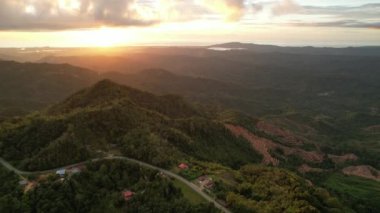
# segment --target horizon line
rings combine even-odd
[[[298,44],[291,43],[293,44],[287,44],[283,42],[269,42],[265,43],[257,42],[247,42],[231,41],[229,42],[214,43],[208,42],[185,42],[181,43],[177,42],[169,43],[144,43],[123,45],[103,46],[105,47],[99,46],[69,46],[71,45],[63,46],[56,45],[36,46],[0,46],[0,49],[41,49],[45,48],[72,49],[80,48],[91,49],[115,49],[119,48],[140,47],[195,47],[193,48],[200,47],[209,47],[233,43],[247,44],[263,46],[273,46],[282,47],[287,48],[285,47],[292,48],[290,47],[301,48],[309,47],[316,48],[334,48],[338,49],[349,48],[360,48],[367,47],[371,48],[372,47],[377,48],[375,47],[380,47],[380,44],[335,44],[331,45],[325,43],[315,44]]]

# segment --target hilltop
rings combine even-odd
[[[246,141],[235,137],[225,129],[222,123],[209,117],[207,112],[196,108],[179,97],[171,95],[158,96],[114,83],[108,80],[104,80],[71,96],[62,102],[48,108],[40,113],[26,117],[14,123],[10,123],[3,128],[0,135],[0,141],[2,141],[1,154],[9,160],[17,160],[23,168],[32,169],[45,169],[71,163],[89,158],[99,152],[109,152],[116,145],[118,151],[157,165],[170,165],[184,159],[192,157],[232,166],[236,166],[251,162],[255,162],[260,158]]]

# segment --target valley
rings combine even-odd
[[[43,55],[31,62],[11,61],[0,61],[0,156],[18,169],[12,171],[32,180],[37,172],[45,170],[53,172],[49,178],[36,181],[34,190],[20,191],[10,197],[1,194],[1,199],[11,199],[18,202],[31,196],[35,199],[43,198],[46,194],[30,194],[46,187],[65,187],[58,184],[54,170],[85,161],[87,170],[70,179],[65,179],[74,191],[78,188],[85,194],[91,187],[82,189],[74,184],[86,175],[102,176],[91,165],[102,165],[121,164],[124,159],[137,166],[154,170],[149,172],[160,176],[157,180],[148,178],[146,189],[156,193],[156,188],[150,188],[150,181],[162,181],[160,172],[177,179],[165,185],[166,190],[181,191],[176,199],[186,207],[188,212],[214,212],[220,210],[227,212],[283,212],[298,209],[302,212],[374,212],[378,207],[380,151],[379,135],[376,126],[380,123],[379,104],[380,79],[378,53],[364,49],[318,50],[306,55],[307,50],[252,46],[246,47],[242,44],[235,44],[241,49],[218,51],[200,47],[195,48],[149,47],[121,48],[114,52],[89,55],[86,49],[64,49],[52,55]],[[114,202],[122,197],[120,191],[129,187],[113,177],[106,183],[118,185],[107,189],[113,196],[101,199],[114,204],[95,202],[91,204],[101,208],[118,212],[135,205],[143,204]],[[29,207],[38,208],[38,202],[29,202]],[[135,186],[143,191],[145,180]],[[183,162],[189,167],[183,170],[177,167]],[[209,190],[202,185],[204,180],[212,186]],[[61,206],[74,205],[76,198]],[[208,201],[200,202],[194,192]],[[2,171],[4,176],[11,177],[11,172]],[[104,157],[110,162],[100,161]],[[224,47],[232,44],[218,45]]]

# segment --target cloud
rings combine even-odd
[[[363,5],[357,6],[352,7],[342,6],[318,7],[314,6],[304,6],[304,10],[303,13],[306,14],[317,14],[330,15],[338,17],[346,18],[365,19],[371,19],[380,18],[379,16],[380,12],[380,4],[367,4]]]
[[[52,30],[76,28],[88,28],[97,27],[105,25],[120,26],[134,26],[149,25],[158,21],[145,19],[132,7],[138,0],[50,0],[2,0],[0,3],[0,29],[5,30],[30,30],[47,29]]]
[[[158,9],[162,15],[160,17],[166,20],[173,21],[177,21],[197,19],[207,16],[220,16],[228,21],[238,21],[244,15],[245,9],[244,0],[179,0],[157,0],[160,2],[160,6]]]
[[[204,0],[200,2],[210,9],[214,11],[225,15],[226,20],[231,21],[236,21],[240,19],[244,14],[245,11],[245,7],[244,0]]]
[[[272,13],[275,15],[283,15],[296,13],[302,10],[303,8],[292,0],[283,0],[279,2],[272,7]]]
[[[281,16],[294,15],[302,16],[304,20],[297,20],[295,21],[289,20],[284,24],[298,26],[330,27],[364,28],[379,29],[380,17],[379,18],[380,10],[380,4],[376,3],[356,6],[320,6],[300,5],[292,0],[282,0],[277,2],[273,2],[271,8],[271,12],[275,20],[277,16],[281,19],[288,20]]]
[[[380,22],[371,22],[373,23],[362,22],[355,20],[344,20],[340,21],[320,22],[306,22],[298,21],[300,22],[289,23],[290,25],[297,26],[325,27],[338,27],[357,28],[363,28],[380,29]]]
[[[351,17],[353,16],[357,18],[379,18],[380,10],[380,3],[367,4],[356,6],[319,6],[301,5],[292,0],[281,0],[276,2],[272,2],[271,11],[273,15],[277,16],[293,14],[312,15],[326,15],[346,17]]]
[[[103,26],[144,26],[164,22],[183,21],[199,19],[205,16],[219,15],[224,16],[226,20],[233,21],[239,20],[244,14],[245,7],[244,0],[0,0],[0,30],[58,30],[78,28],[91,28]]]
[[[173,22],[180,22],[196,20],[205,20],[236,21],[259,23],[264,20],[267,24],[295,24],[299,26],[306,25],[322,26],[326,23],[340,27],[354,27],[361,28],[366,27],[378,29],[377,25],[380,21],[380,4],[369,4],[351,7],[347,6],[329,6],[325,7],[309,5],[301,5],[292,0],[180,0],[0,0],[0,30],[18,30],[22,31],[41,30],[59,30],[85,28],[96,28],[104,26],[147,26],[160,23]]]
[[[249,5],[249,7],[250,5],[249,10],[250,8],[253,13],[258,13],[262,11],[263,11],[264,7],[263,5],[257,3],[253,3]]]
[[[171,21],[177,22],[194,20],[206,15],[209,14],[209,10],[203,6],[194,2],[193,0],[185,0],[181,1],[175,0],[151,0],[148,7],[154,11],[153,13],[158,17],[158,19],[164,22],[173,22]],[[158,6],[154,3],[158,2]]]

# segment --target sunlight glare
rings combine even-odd
[[[81,41],[82,39],[84,45],[86,46],[97,47],[111,47],[119,45],[130,41],[131,37],[129,32],[127,37],[127,31],[121,29],[104,27],[100,28],[95,30],[87,31],[81,33]]]
[[[36,14],[36,10],[34,6],[33,5],[29,5],[25,7],[25,13],[32,15],[35,15]]]

